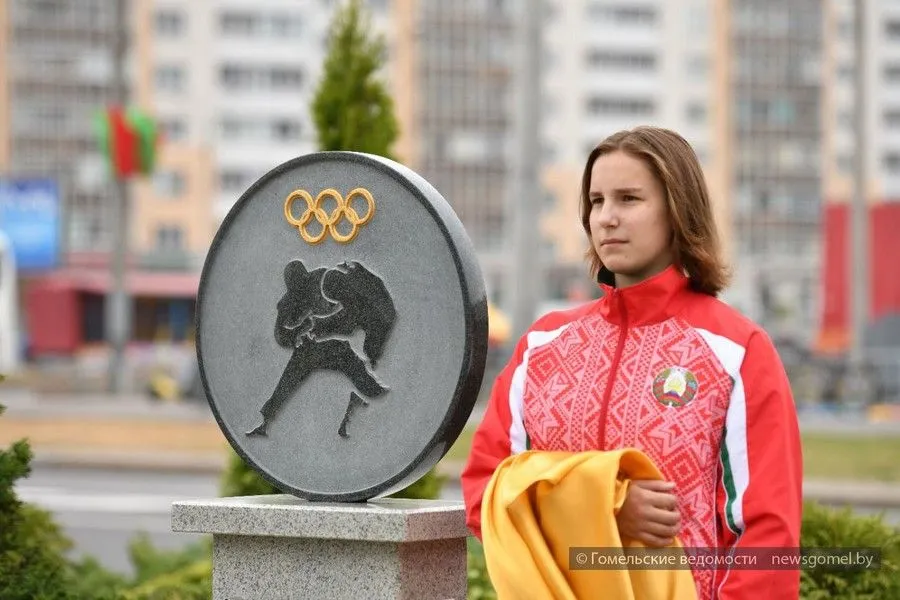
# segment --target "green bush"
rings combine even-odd
[[[80,600],[208,600],[211,596],[211,575],[212,569],[211,544],[208,539],[178,550],[166,551],[155,548],[147,535],[142,533],[135,537],[129,545],[129,556],[136,574],[129,579],[107,571],[91,558],[73,566],[71,582],[73,595]]]
[[[153,578],[125,592],[122,596],[122,600],[209,600],[212,596],[212,559],[203,559],[180,567],[170,572],[160,574]]]
[[[230,449],[227,465],[220,482],[220,494],[224,497],[278,494],[282,492],[266,480],[253,469],[234,451]]]
[[[402,490],[391,495],[392,498],[427,499],[435,499],[439,498],[444,484],[448,478],[438,473],[436,467],[430,470],[422,477]]]
[[[226,469],[221,478],[220,493],[224,497],[278,494],[282,492],[253,469],[235,452],[231,450]],[[421,478],[409,486],[390,496],[397,498],[428,499],[438,499],[447,477],[440,475],[435,467],[429,471]]]
[[[864,516],[854,515],[849,508],[841,510],[830,509],[808,501],[804,506],[800,545],[805,548],[876,548],[881,550],[881,570],[839,571],[819,569],[801,571],[801,597],[805,600],[826,600],[832,598],[851,600],[900,600],[900,531],[885,524],[881,516]]]
[[[497,596],[489,578],[482,545],[478,539],[470,536],[467,540],[467,600],[497,600]]]
[[[66,600],[73,597],[67,588],[68,566],[64,553],[71,548],[71,543],[63,534],[47,512],[22,503],[15,494],[14,486],[16,481],[30,474],[31,449],[26,441],[17,441],[9,449],[0,449],[0,575],[0,598],[7,600]],[[0,416],[6,407],[0,406]]]
[[[820,569],[808,569],[801,572],[801,599],[806,600],[829,600],[836,597],[845,600],[900,600],[900,531],[884,523],[882,516],[856,516],[849,508],[841,510],[830,509],[813,502],[806,502],[804,508],[801,535],[801,546],[805,548],[829,549],[834,548],[875,548],[881,550],[881,566],[880,570],[854,571],[840,571]],[[476,538],[468,538],[468,600],[496,600],[496,594],[491,584],[484,557],[483,547]]]
[[[125,576],[107,570],[93,557],[86,557],[70,565],[69,589],[74,597],[83,600],[120,600],[122,593],[130,586]]]
[[[132,585],[138,586],[175,572],[187,570],[197,563],[211,559],[212,553],[212,544],[210,538],[206,538],[201,542],[189,545],[179,550],[167,551],[155,548],[146,534],[140,534],[129,544],[129,553],[131,561],[135,569],[135,577]]]

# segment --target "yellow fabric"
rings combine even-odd
[[[696,600],[696,589],[690,569],[569,570],[569,548],[574,547],[623,547],[614,516],[624,501],[629,480],[663,478],[647,455],[633,448],[613,451],[573,453],[563,452],[527,451],[507,458],[497,468],[485,490],[482,507],[482,535],[488,572],[500,600],[581,600],[599,598],[610,600]],[[626,540],[626,547],[643,547],[639,541]],[[674,546],[682,547],[677,539]]]

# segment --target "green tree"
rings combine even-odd
[[[331,27],[323,75],[318,84],[312,104],[312,115],[317,131],[319,148],[323,151],[357,151],[393,158],[391,151],[399,132],[392,99],[379,73],[386,60],[386,48],[383,38],[373,35],[369,15],[363,10],[360,0],[350,0],[337,9]]]

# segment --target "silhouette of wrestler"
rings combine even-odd
[[[293,351],[274,392],[261,408],[262,422],[246,435],[267,435],[267,426],[286,400],[293,395],[303,381],[317,369],[334,370],[344,373],[361,393],[370,397],[380,396],[388,390],[369,371],[363,358],[356,354],[346,339],[330,339],[330,336],[348,336],[360,328],[365,334],[363,350],[373,368],[380,357],[395,320],[396,314],[393,302],[381,280],[357,262],[344,262],[333,268],[320,268],[309,272],[301,260],[293,260],[285,267],[284,276],[287,291],[278,303],[274,336],[278,344]],[[368,404],[355,395],[356,401],[351,404]],[[345,435],[346,417],[341,426],[341,435]]]

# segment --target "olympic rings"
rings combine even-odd
[[[321,191],[315,199],[306,190],[298,189],[287,196],[284,205],[284,215],[288,223],[298,229],[300,235],[307,243],[314,245],[323,241],[328,234],[338,243],[347,244],[357,237],[360,228],[368,223],[375,214],[375,202],[373,196],[367,189],[359,187],[353,190],[344,198],[337,190],[330,188]],[[361,217],[351,205],[352,199],[358,195],[366,201],[367,207],[365,215]],[[298,218],[293,215],[293,203],[299,199],[305,202],[306,208]],[[325,198],[333,198],[337,203],[337,207],[329,214],[321,207]],[[352,225],[349,234],[343,234],[338,231],[337,225],[343,217]],[[307,226],[313,218],[322,226],[322,231],[315,235],[309,233]]]

